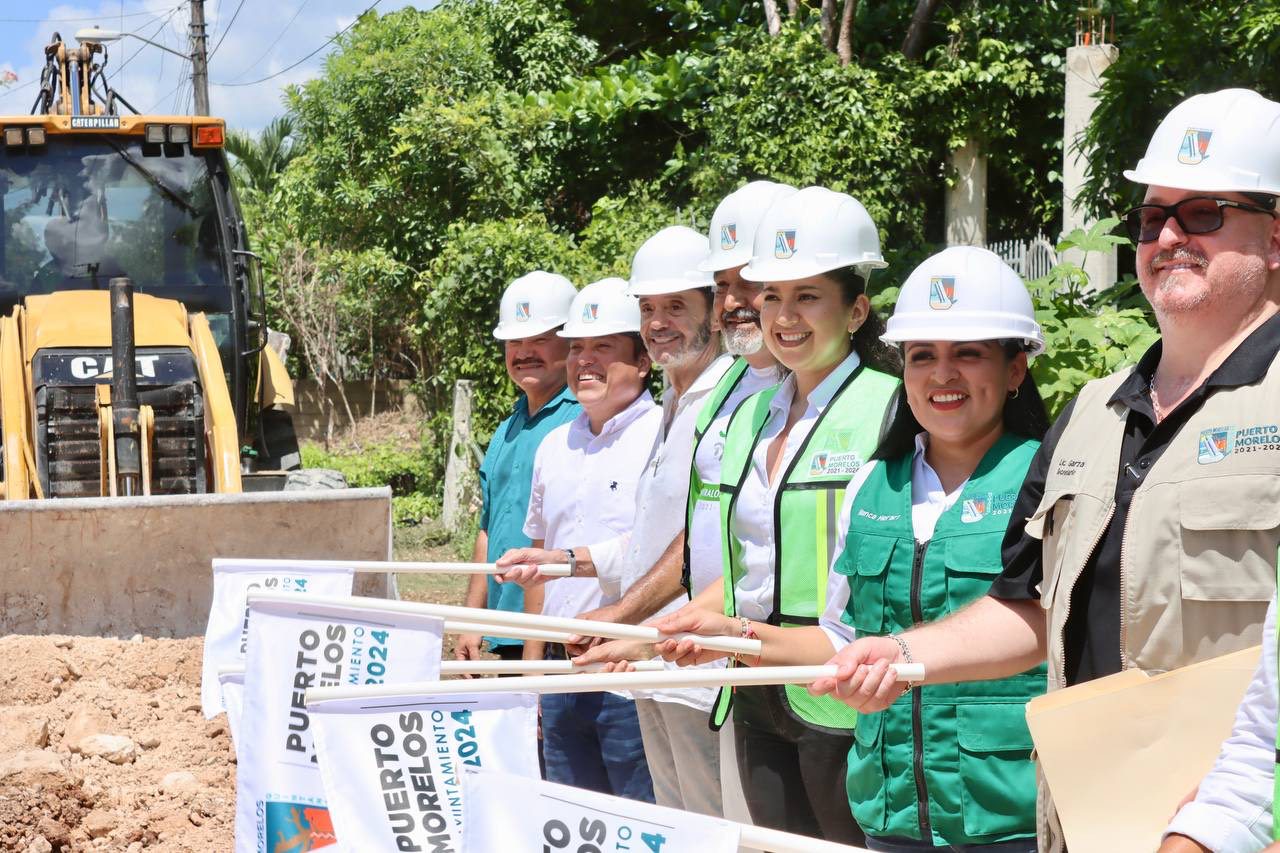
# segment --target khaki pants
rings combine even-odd
[[[650,699],[636,698],[635,705],[640,724],[646,759],[652,778],[656,804],[718,817],[723,816],[720,771],[720,734],[710,730],[707,723],[708,714],[677,702],[660,702]]]

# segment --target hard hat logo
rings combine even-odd
[[[796,237],[796,230],[792,229],[786,230],[777,230],[775,239],[774,256],[779,259],[789,259],[795,255]]]
[[[930,278],[929,306],[935,310],[948,310],[956,303],[955,286],[955,276],[935,276]]]
[[[516,303],[515,318],[518,322],[527,322],[530,318],[530,303],[527,301],[521,301]]]
[[[732,223],[721,226],[720,235],[720,248],[725,251],[733,249],[737,244],[737,225]]]
[[[588,303],[583,306],[582,322],[587,323],[593,323],[598,319],[599,311],[599,303]]]
[[[1213,130],[1197,128],[1187,128],[1179,148],[1177,158],[1178,162],[1188,165],[1197,165],[1208,158],[1207,150],[1213,134]]]

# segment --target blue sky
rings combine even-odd
[[[282,71],[312,52],[372,4],[374,0],[204,0],[212,54],[209,73],[211,83],[252,83],[238,86],[210,85],[211,111],[235,127],[256,131],[282,111],[282,88],[317,76],[329,46],[296,67],[260,84],[253,82]],[[18,75],[18,82],[0,92],[0,115],[27,114],[35,98],[43,47],[56,30],[71,44],[76,30],[96,25],[106,29],[135,33],[186,54],[189,5],[183,0],[96,0],[79,3],[0,0],[0,75],[9,70]],[[133,38],[110,44],[107,70],[112,86],[142,112],[189,113],[192,100],[189,63]],[[438,0],[381,0],[375,8],[380,14],[407,6],[430,8]]]

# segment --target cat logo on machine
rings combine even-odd
[[[69,365],[71,375],[77,379],[84,380],[110,376],[112,370],[112,360],[110,355],[98,356],[85,355],[71,358]],[[156,365],[161,357],[157,355],[140,355],[136,357],[138,375],[147,378],[156,378]]]

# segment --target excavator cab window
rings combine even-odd
[[[213,193],[211,154],[192,150],[186,145],[148,145],[135,136],[51,136],[42,149],[0,151],[0,313],[7,313],[25,296],[64,290],[105,289],[111,277],[128,274],[138,292],[181,301],[190,311],[207,311],[225,358],[234,354],[230,331],[233,306],[232,279]]]

